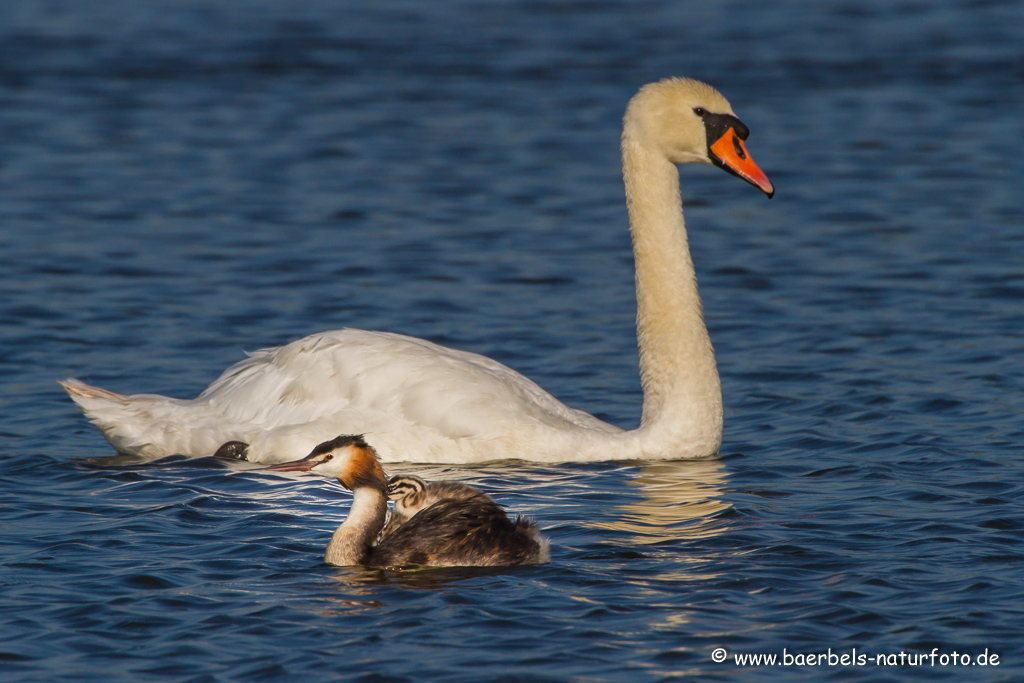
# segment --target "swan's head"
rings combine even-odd
[[[645,85],[630,101],[624,118],[623,145],[636,144],[662,154],[674,164],[697,163],[713,164],[751,183],[771,197],[774,193],[773,185],[748,154],[744,143],[750,131],[735,115],[729,103],[717,90],[702,82],[690,79],[672,78]]]
[[[320,444],[314,448],[310,454],[301,460],[273,465],[266,469],[276,471],[295,471],[308,472],[326,477],[336,478],[347,488],[351,490],[365,486],[383,489],[385,485],[385,475],[375,450],[359,435],[346,435]]]

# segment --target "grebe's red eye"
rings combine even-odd
[[[333,459],[333,454],[328,453],[324,455],[323,460],[325,462],[329,461]]]

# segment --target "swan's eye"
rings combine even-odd
[[[695,114],[701,117],[703,117],[709,112],[702,107],[695,107],[693,110]]]

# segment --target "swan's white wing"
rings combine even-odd
[[[259,350],[228,370],[196,400],[220,418],[220,423],[237,425],[241,440],[251,441],[250,458],[265,461],[302,457],[313,445],[343,433],[367,433],[385,460],[465,461],[480,458],[468,452],[463,458],[451,451],[477,448],[506,450],[500,457],[517,457],[508,440],[521,441],[533,430],[582,428],[610,432],[620,431],[582,411],[568,408],[526,377],[497,362],[480,355],[446,348],[426,341],[397,334],[345,329],[313,335],[281,347]],[[412,448],[422,452],[400,452]]]

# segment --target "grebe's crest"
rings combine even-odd
[[[368,449],[373,450],[371,446],[366,442],[363,435],[343,435],[317,445],[305,458],[313,458],[343,448],[350,446],[362,449]]]

